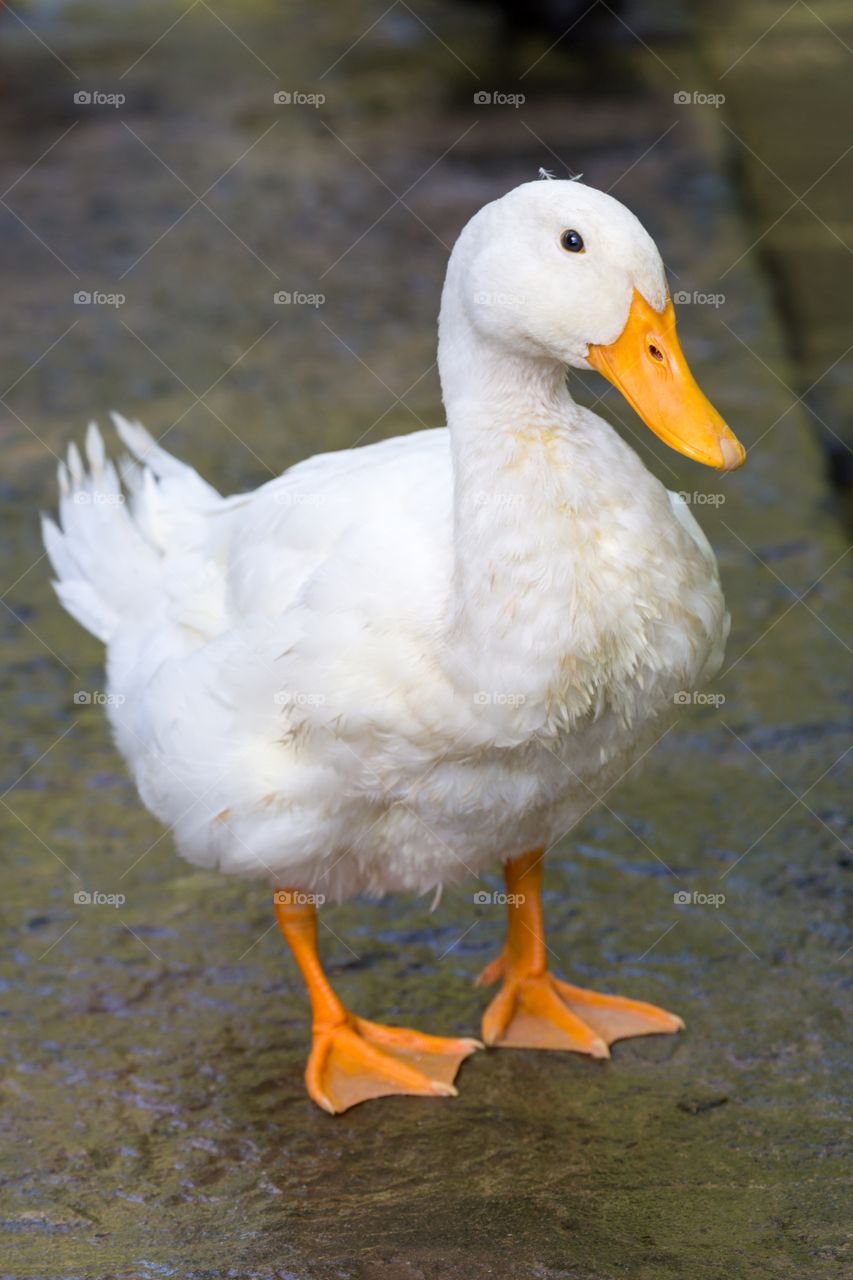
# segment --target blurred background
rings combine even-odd
[[[8,1030],[4,1052],[3,1273],[21,1277],[284,1277],[359,1280],[842,1276],[842,1000],[849,963],[841,894],[849,869],[849,545],[851,468],[853,229],[850,219],[853,11],[839,0],[592,0],[477,0],[118,3],[19,2],[0,6],[0,243],[4,288],[0,413],[5,531],[2,547],[4,934],[0,1005]],[[267,890],[189,869],[139,803],[112,747],[96,693],[103,685],[100,648],[54,602],[36,516],[54,505],[56,457],[113,408],[138,418],[224,492],[255,486],[304,456],[442,423],[434,327],[448,249],[473,212],[543,168],[609,190],[642,218],[666,258],[684,346],[701,384],[751,452],[743,471],[720,478],[667,451],[595,376],[573,379],[575,394],[617,424],[668,487],[686,494],[719,556],[734,629],[714,702],[687,706],[650,761],[551,854],[546,882],[549,941],[563,970],[587,985],[648,997],[685,1015],[688,1035],[621,1043],[608,1066],[546,1053],[484,1054],[465,1066],[460,1097],[449,1107],[396,1098],[328,1121],[302,1092],[308,1005],[271,920]],[[425,901],[352,904],[327,910],[323,953],[346,1002],[439,1032],[474,1030],[484,1001],[470,982],[502,940],[502,916],[462,888],[429,914]],[[119,906],[76,903],[80,891],[122,897]]]

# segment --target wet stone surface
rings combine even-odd
[[[791,383],[804,398],[829,461],[830,473],[842,489],[838,509],[849,531],[853,521],[853,380],[849,356],[853,335],[849,302],[853,285],[853,228],[848,213],[853,157],[847,126],[853,107],[853,10],[841,4],[794,5],[787,12],[764,0],[748,5],[727,1],[701,5],[706,56],[703,71],[708,89],[726,93],[725,132],[730,165],[740,178],[744,202],[752,216],[757,251],[768,272],[793,359]],[[742,53],[773,22],[772,30],[743,58]]]
[[[34,6],[27,21],[80,77],[79,82],[7,14],[1,161],[5,189],[70,125],[73,129],[9,194],[0,247],[6,291],[5,398],[4,682],[4,852],[2,1274],[25,1280],[287,1277],[302,1280],[615,1280],[840,1278],[847,1187],[842,1142],[843,879],[850,874],[842,756],[849,744],[843,550],[811,432],[772,370],[786,371],[770,293],[751,254],[727,278],[725,306],[685,306],[680,325],[688,357],[752,454],[745,470],[723,481],[656,446],[614,393],[601,402],[672,488],[690,493],[719,557],[734,623],[719,705],[689,704],[649,758],[548,859],[545,905],[555,966],[577,982],[653,1000],[684,1015],[686,1035],[620,1043],[606,1065],[567,1055],[514,1051],[481,1053],[463,1067],[456,1101],[384,1100],[332,1119],[307,1102],[301,1079],[308,1039],[307,1001],[273,924],[266,889],[189,869],[134,796],[95,702],[74,699],[102,688],[100,647],[58,610],[40,551],[35,513],[53,502],[54,451],[113,406],[140,417],[223,490],[252,486],[306,454],[441,422],[433,330],[448,245],[477,206],[561,158],[636,209],[663,248],[676,289],[706,291],[749,242],[721,169],[718,119],[701,111],[673,113],[673,86],[696,71],[678,40],[656,43],[665,66],[632,41],[612,53],[607,89],[560,51],[524,79],[525,108],[474,110],[473,90],[532,63],[536,47],[500,55],[488,12],[433,5],[418,11],[458,58],[399,6],[320,80],[375,15],[339,5],[217,6],[271,74],[201,5],[151,50],[173,9]],[[341,997],[364,1014],[440,1032],[474,1033],[485,1000],[471,980],[502,943],[502,911],[473,903],[474,885],[447,895],[431,915],[424,900],[350,904],[324,911],[323,952]],[[72,101],[79,86],[127,93],[123,108],[83,110]],[[326,93],[323,108],[273,105],[279,85]],[[120,309],[74,307],[79,288],[126,294]],[[322,308],[275,305],[275,290],[324,293]],[[125,895],[121,905],[75,903],[79,890]],[[692,895],[726,895],[716,907]]]

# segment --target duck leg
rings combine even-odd
[[[681,1019],[651,1004],[623,997],[600,994],[556,979],[548,970],[541,905],[542,850],[536,850],[508,862],[504,868],[508,900],[508,933],[504,951],[479,975],[478,985],[489,985],[502,979],[502,987],[485,1012],[481,1031],[486,1044],[501,1047],[542,1048],[570,1050],[601,1058],[609,1058],[609,1047],[616,1039],[679,1030],[685,1026]]]
[[[337,1113],[368,1099],[394,1094],[455,1096],[454,1078],[462,1061],[482,1045],[471,1038],[443,1038],[408,1029],[376,1024],[349,1012],[332,989],[318,955],[316,908],[297,890],[276,890],[274,900],[277,921],[290,946],[304,978],[312,1004],[313,1043],[305,1075],[309,1096],[329,1113]]]

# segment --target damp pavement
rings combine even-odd
[[[726,98],[722,126],[731,164],[752,226],[755,250],[768,275],[792,360],[792,385],[805,401],[827,457],[829,474],[839,488],[839,511],[849,530],[853,524],[853,382],[850,346],[853,341],[850,300],[853,289],[853,223],[849,215],[849,193],[853,172],[853,154],[849,134],[853,56],[853,12],[847,5],[795,3],[787,14],[775,4],[702,1],[699,7],[706,78]],[[780,19],[770,33],[766,29],[773,19]]]
[[[349,6],[200,4],[177,18],[171,7],[40,4],[5,13],[0,143],[3,276],[4,612],[3,847],[2,1275],[20,1280],[528,1280],[797,1280],[841,1277],[849,1191],[843,1139],[844,877],[849,875],[844,754],[849,747],[846,549],[815,429],[797,400],[784,319],[732,175],[720,107],[673,100],[711,75],[683,16],[640,23],[645,45],[620,30],[606,50],[577,57],[566,42],[527,71],[549,41],[522,31],[508,48],[488,7],[398,4],[360,40],[375,15]],[[688,496],[717,551],[733,619],[727,664],[708,701],[686,704],[651,756],[548,857],[546,910],[553,964],[574,982],[654,1000],[686,1018],[686,1034],[620,1043],[607,1064],[546,1052],[481,1052],[461,1069],[457,1100],[388,1099],[331,1119],[307,1102],[301,1079],[309,1036],[307,1000],[273,923],[267,890],[191,869],[137,801],[103,724],[101,650],[54,603],[35,516],[53,503],[55,452],[112,407],[136,415],[223,490],[254,486],[305,455],[441,422],[434,329],[448,245],[480,205],[543,167],[610,189],[639,213],[664,251],[679,308],[682,341],[704,387],[751,451],[745,469],[722,479],[659,447],[613,392],[600,402],[668,485]],[[340,995],[362,1014],[444,1033],[475,1033],[486,998],[472,980],[502,943],[502,909],[475,902],[472,884],[430,902],[400,898],[324,909],[323,954]],[[523,105],[474,103],[475,92],[524,93]],[[77,292],[124,296],[120,305],[73,302]],[[124,95],[124,103],[73,100],[78,93]],[[591,403],[605,388],[590,376],[579,392]]]

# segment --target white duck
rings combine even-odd
[[[65,609],[106,644],[110,720],[145,805],[174,830],[179,851],[192,862],[234,874],[272,877],[278,920],[304,975],[313,1006],[313,1046],[305,1078],[311,1097],[331,1113],[384,1093],[451,1094],[458,1065],[480,1043],[374,1024],[348,1012],[331,988],[318,958],[315,904],[323,898],[436,889],[504,862],[509,902],[508,945],[481,979],[503,982],[482,1023],[487,1044],[571,1049],[604,1058],[615,1038],[679,1029],[682,1020],[648,1004],[571,987],[548,972],[540,902],[542,854],[639,755],[677,691],[701,684],[718,670],[728,627],[714,555],[694,520],[604,420],[571,400],[565,366],[597,369],[617,385],[650,428],[681,453],[725,471],[741,465],[745,451],[694,383],[679,347],[660,254],[636,218],[615,199],[577,182],[537,181],[516,188],[472,217],[451,254],[441,305],[439,366],[448,427],[309,459],[249,495],[224,498],[136,426],[116,417],[117,431],[137,461],[122,469],[129,502],[94,425],[87,436],[88,473],[73,445],[60,475],[60,527],[46,520],[45,539]]]

